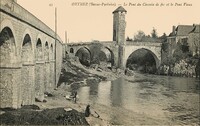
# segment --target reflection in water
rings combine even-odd
[[[99,84],[95,84],[97,83],[93,84],[90,84],[89,88],[90,86],[89,91],[89,99],[90,103],[88,104],[94,104],[96,102],[97,98],[96,96],[98,96],[98,88]]]
[[[111,85],[111,81],[104,81],[106,82],[101,82],[99,85],[99,89],[98,94],[97,98],[98,96],[97,102],[105,105],[109,105],[110,107],[110,95]]]
[[[170,90],[176,91],[180,91],[195,92],[198,88],[198,84],[197,80],[196,80],[193,78],[188,78],[172,77],[168,77],[168,79],[164,79],[163,81],[166,81],[161,83],[162,84]]]
[[[81,87],[78,92],[79,98],[79,103],[94,104],[101,104],[109,107],[118,108],[123,112],[125,110],[129,112],[134,112],[147,115],[147,116],[152,117],[161,118],[166,116],[165,113],[166,106],[172,105],[182,101],[176,101],[177,93],[181,92],[181,96],[184,92],[186,96],[191,95],[196,95],[199,91],[199,81],[193,78],[187,78],[171,77],[151,75],[137,75],[140,77],[135,77],[130,81],[120,78],[114,81],[109,81],[101,82],[98,84],[92,84],[87,87]],[[110,113],[111,120],[119,120],[114,124],[120,124],[121,120],[125,120],[118,115],[116,115],[120,113]],[[193,107],[193,103],[186,103],[188,104]]]
[[[93,101],[90,101],[89,97],[89,93],[90,87],[82,87],[78,90],[79,100],[80,102],[88,104],[89,103]]]
[[[111,86],[110,95],[111,103],[113,107],[118,107],[122,105],[122,85],[124,81],[123,79],[118,79],[116,80],[111,82]]]
[[[137,107],[137,103],[141,105],[144,99],[146,102],[151,100],[151,97],[158,97],[155,93],[156,90],[160,90],[158,88],[163,91],[166,90],[166,91],[181,92],[191,92],[196,93],[199,89],[199,81],[198,81],[193,78],[187,78],[171,77],[161,76],[149,75],[145,75],[138,81],[129,82],[125,80],[122,78],[118,78],[117,80],[111,81],[105,81],[101,82],[98,84],[90,84],[90,86],[85,87],[81,87],[78,92],[80,98],[80,102],[89,103],[91,104],[97,102],[106,105],[116,107],[123,107],[129,109],[133,109],[135,104]]]

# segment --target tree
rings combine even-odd
[[[100,60],[99,54],[101,50],[102,44],[100,43],[96,43],[94,41],[90,47],[91,55],[91,64],[99,64],[99,60],[100,62],[99,58]]]
[[[167,37],[166,33],[162,33],[164,34],[158,38],[162,41],[160,42],[167,42]]]
[[[157,32],[155,28],[153,26],[153,29],[151,33],[151,37],[154,38],[158,38]]]
[[[134,41],[137,42],[135,41],[141,42],[144,37],[145,37],[145,33],[142,31],[140,30],[136,32],[138,33],[134,35]]]
[[[129,35],[126,39],[126,41],[133,41],[133,40],[129,38]]]
[[[161,47],[164,52],[167,52],[169,45],[169,43],[167,43],[167,37],[166,33],[163,33],[163,35],[159,37],[159,38],[162,43]]]
[[[187,41],[187,38],[184,42],[183,40],[182,47],[181,45],[183,53],[189,52],[189,45]]]

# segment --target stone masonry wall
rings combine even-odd
[[[44,70],[45,68],[44,76],[44,80],[45,92],[50,92],[51,88],[50,87],[50,82],[49,84],[50,80],[50,64],[51,63],[47,62],[44,64],[45,66]]]
[[[22,97],[21,101],[22,99],[21,103],[22,105],[26,105],[33,104],[35,99],[35,88],[34,84],[35,86],[34,81],[35,83],[34,79],[35,81],[34,77],[35,67],[30,65],[23,65],[21,74],[22,75],[21,78],[22,78],[21,81],[22,79],[21,88]]]
[[[20,103],[19,97],[20,99],[20,96],[18,92],[20,92],[20,85],[19,87],[21,80],[20,75],[21,77],[21,72],[20,68],[16,68],[8,69],[4,68],[3,70],[1,67],[0,74],[0,99],[1,103],[0,106],[1,108],[10,107],[16,108],[20,106],[19,101]]]
[[[44,86],[44,63],[36,63],[35,70],[35,96],[38,100],[43,101],[44,99],[44,89],[45,91]]]

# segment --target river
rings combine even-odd
[[[167,76],[163,76],[143,74],[135,74],[135,76],[129,77],[122,77],[117,79],[113,81],[103,81],[98,84],[92,84],[88,86],[80,87],[78,91],[79,100],[78,102],[91,105],[91,109],[95,109],[99,113],[101,118],[108,121],[114,125],[183,125],[199,125],[200,113],[199,107],[200,101],[199,95],[200,87],[199,80],[192,78],[184,78]]]

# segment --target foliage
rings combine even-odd
[[[160,42],[161,40],[162,39],[158,38],[157,34],[156,29],[153,29],[150,37],[150,35],[144,35],[146,34],[142,31],[141,30],[137,31],[137,32],[134,36],[133,41],[136,42]],[[132,39],[128,38],[126,39],[130,40]]]
[[[142,31],[140,30],[136,32],[138,33],[134,35],[134,41],[136,41],[141,42],[144,37],[145,37],[145,33]]]
[[[151,37],[154,38],[158,38],[157,31],[154,27],[151,33]]]
[[[99,53],[100,55],[102,45],[99,43],[93,43],[90,48],[91,54],[91,64],[99,64],[100,62]]]
[[[126,39],[126,41],[133,41],[133,39],[129,38],[129,35]]]
[[[191,57],[192,56],[190,52],[189,51],[189,47],[187,42],[181,43],[182,42],[177,42],[177,45],[173,55],[174,59],[175,57],[175,62],[179,62],[181,59],[185,59]]]
[[[167,42],[167,36],[164,32],[163,35],[159,37],[159,38],[162,43],[161,47],[162,51],[167,52],[169,47],[169,44]]]

